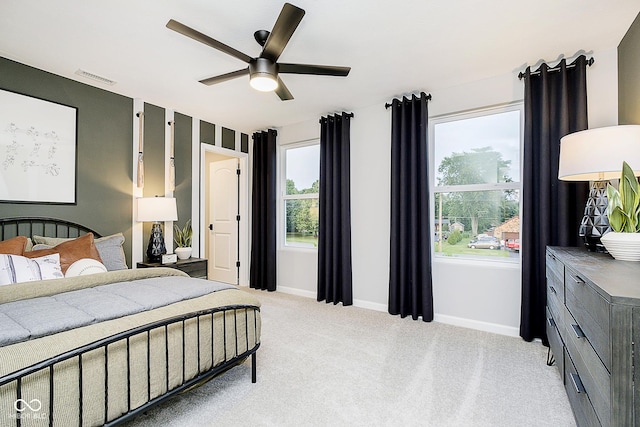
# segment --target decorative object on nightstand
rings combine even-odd
[[[192,252],[192,248],[191,246],[193,233],[191,223],[191,219],[188,219],[183,228],[179,228],[178,226],[174,224],[174,240],[177,246],[175,251],[179,259],[183,260],[191,257]]]
[[[608,251],[615,259],[629,261],[640,261],[640,186],[634,172],[628,164],[624,161],[618,190],[610,184],[607,185],[608,206],[607,211],[609,222],[613,231],[608,232],[600,239]]]
[[[559,169],[558,176],[560,180],[571,181],[591,181],[590,193],[585,207],[584,214],[578,234],[585,240],[585,245],[590,251],[599,252],[606,252],[605,248],[601,241],[601,237],[611,229],[608,217],[606,213],[608,204],[607,197],[607,181],[619,178],[623,161],[627,161],[637,167],[640,163],[640,125],[624,125],[590,129],[573,133],[561,138]],[[635,176],[640,175],[640,170],[635,170]]]
[[[162,255],[167,253],[161,225],[160,222],[177,220],[177,207],[175,198],[163,197],[144,197],[137,199],[137,221],[142,222],[153,222],[152,230],[149,240],[147,251],[147,258],[149,262],[160,262],[162,259]]]

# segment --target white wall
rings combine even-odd
[[[353,111],[355,116],[351,122],[351,170],[353,289],[354,305],[386,311],[388,299],[390,204],[390,114],[384,107],[385,100],[380,100],[379,104]],[[433,275],[435,320],[453,324],[517,336],[520,318],[520,267],[516,264],[506,265],[501,263],[435,259],[433,267]],[[524,84],[517,77],[518,69],[496,77],[441,90],[431,91],[432,99],[429,103],[429,117],[522,100]],[[591,128],[617,124],[617,51],[613,50],[594,52],[595,62],[587,71],[589,122]],[[312,297],[316,296],[317,256],[316,251],[279,248],[278,254],[278,290]],[[320,137],[318,119],[280,128],[277,141],[282,145]]]

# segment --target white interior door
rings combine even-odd
[[[234,158],[226,160],[221,160],[210,163],[209,204],[208,230],[209,234],[209,279],[234,284],[238,282],[237,270],[238,238],[238,224],[237,220],[238,210],[238,178],[237,174],[238,160]]]

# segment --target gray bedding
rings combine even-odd
[[[198,297],[225,289],[234,289],[234,286],[200,279],[173,276],[171,277],[154,277],[138,280],[134,284],[129,281],[119,282],[66,292],[59,294],[10,302],[0,305],[0,347],[52,334],[165,306],[178,302]]]

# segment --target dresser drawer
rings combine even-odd
[[[561,378],[564,374],[564,356],[563,343],[562,341],[556,325],[557,321],[547,307],[546,313],[547,319],[546,327],[546,331],[549,342],[550,348],[555,360],[555,363],[558,368]]]
[[[568,354],[565,354],[565,374],[564,378],[565,388],[578,426],[583,427],[599,427],[602,425],[599,420],[592,405],[591,404],[587,390],[584,386],[581,378]]]
[[[547,280],[549,281],[550,276],[552,273],[555,277],[555,284],[558,295],[562,297],[562,303],[564,303],[564,279],[565,273],[564,264],[559,260],[556,257],[552,252],[546,251],[546,268]]]
[[[570,312],[566,311],[564,320],[566,331],[564,343],[566,350],[572,361],[573,369],[578,373],[585,388],[588,392],[590,401],[595,411],[603,425],[609,425],[609,419],[611,407],[611,378],[609,372],[602,362],[589,342],[583,334],[578,324]]]
[[[566,306],[569,311],[593,348],[609,371],[611,370],[610,322],[610,305],[595,290],[592,286],[584,281],[580,276],[568,267],[565,268],[565,296]],[[571,326],[565,322],[568,332]]]
[[[564,335],[566,327],[564,323],[564,318],[563,313],[566,309],[563,300],[562,295],[558,294],[559,287],[557,285],[553,280],[547,279],[547,308],[552,316],[556,324],[556,328],[557,328],[561,336]]]

